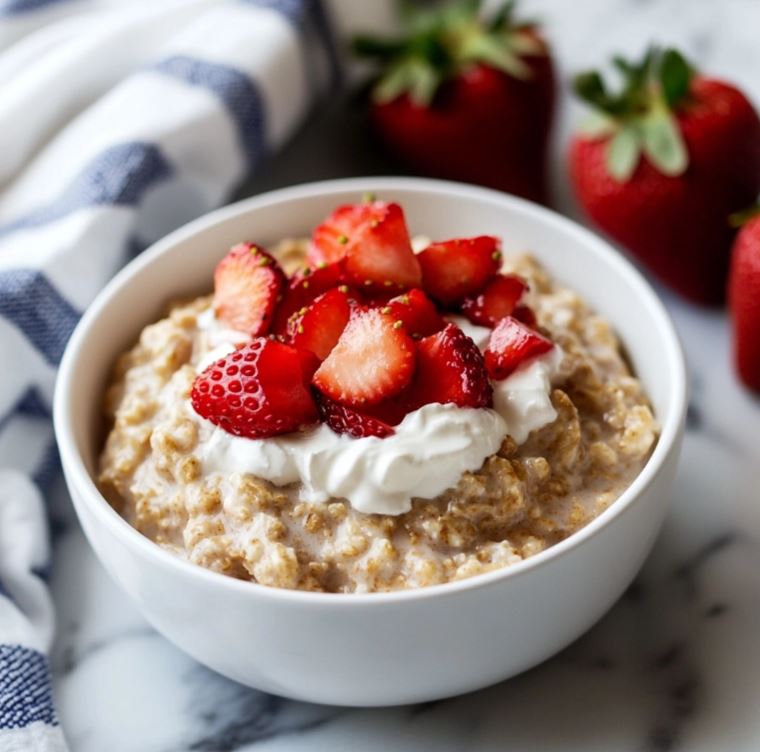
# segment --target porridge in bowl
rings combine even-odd
[[[339,208],[305,241],[284,241],[270,254],[249,242],[235,246],[215,269],[214,294],[172,305],[166,317],[144,329],[137,344],[120,358],[105,399],[109,432],[100,460],[99,484],[112,504],[134,528],[171,553],[217,572],[269,586],[327,592],[375,592],[419,587],[461,579],[521,561],[572,535],[613,503],[640,472],[656,443],[658,429],[647,398],[625,360],[614,332],[579,296],[559,284],[529,255],[502,258],[498,239],[487,236],[438,242],[420,241],[415,255],[400,206],[377,201]]]

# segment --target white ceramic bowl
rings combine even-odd
[[[69,343],[59,373],[55,401],[55,425],[67,483],[83,528],[103,565],[159,631],[200,662],[244,684],[284,696],[318,702],[360,706],[388,705],[435,699],[472,690],[512,676],[548,658],[587,630],[613,603],[631,581],[653,543],[668,504],[682,437],[686,400],[685,371],[681,350],[668,315],[647,283],[632,266],[598,237],[552,212],[513,197],[478,188],[421,179],[365,178],[304,185],[252,198],[203,217],[163,239],[117,275],[86,312]],[[169,298],[210,290],[214,265],[233,243],[246,238],[266,245],[283,237],[304,235],[338,204],[354,201],[366,190],[403,203],[412,231],[438,238],[488,233],[503,237],[506,252],[530,249],[558,279],[578,291],[614,324],[651,399],[663,432],[647,465],[618,501],[580,532],[535,557],[505,569],[430,588],[383,594],[322,594],[275,589],[228,578],[172,557],[127,524],[103,499],[93,480],[100,445],[99,420],[101,395],[115,357],[134,342],[143,326],[155,320]]]

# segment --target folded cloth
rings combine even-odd
[[[338,59],[320,0],[31,0],[0,0],[0,341],[0,726],[0,750],[46,751],[66,749],[52,703],[46,654],[53,636],[53,614],[45,583],[49,553],[42,495],[57,471],[57,456],[50,423],[51,403],[56,367],[79,316],[108,278],[135,253],[177,226],[226,201],[259,164],[268,151],[278,147],[301,121],[315,97],[336,82]]]

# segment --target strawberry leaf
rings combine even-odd
[[[605,111],[609,111],[611,102],[601,75],[595,71],[589,71],[576,75],[573,81],[573,87],[575,92],[580,98],[599,110]]]
[[[756,217],[760,216],[760,203],[749,208],[732,213],[728,219],[729,225],[734,228],[740,228],[745,224]]]
[[[426,106],[431,102],[440,80],[440,74],[434,66],[423,58],[408,58],[391,67],[386,75],[380,81],[375,88],[373,94],[374,100],[381,103],[391,101],[403,94],[408,92],[411,99],[416,103],[422,106]]]
[[[642,147],[640,134],[635,127],[624,127],[618,131],[608,144],[607,153],[607,167],[611,175],[620,182],[625,182],[631,177],[639,162]]]
[[[681,54],[674,49],[668,49],[662,53],[659,68],[659,77],[663,95],[669,108],[673,108],[687,95],[694,72],[692,68]]]
[[[491,31],[502,31],[509,28],[513,25],[512,21],[514,12],[515,2],[514,0],[506,0],[497,11],[490,23],[489,27]]]
[[[523,79],[529,78],[531,74],[530,68],[504,44],[503,40],[499,40],[492,36],[481,34],[475,34],[465,38],[459,50],[459,58],[464,62],[484,62],[516,78]]]
[[[405,38],[375,39],[360,35],[354,40],[353,49],[357,55],[371,58],[379,64],[382,73],[372,92],[376,102],[388,102],[406,93],[421,106],[430,106],[440,85],[446,80],[454,77],[474,63],[481,63],[497,69],[513,77],[524,80],[530,77],[531,69],[522,57],[546,55],[546,47],[536,35],[533,26],[516,23],[512,16],[512,3],[507,3],[496,15],[483,11],[484,0],[455,0],[440,6],[418,8],[417,3],[405,2],[402,16],[406,29]]]
[[[658,108],[642,121],[641,126],[644,152],[650,160],[663,174],[673,177],[683,174],[688,165],[688,154],[680,130],[676,121],[669,111],[664,108]]]
[[[576,76],[574,86],[576,93],[612,124],[602,120],[597,122],[589,136],[593,138],[610,137],[607,154],[608,168],[612,176],[619,180],[625,180],[632,175],[643,151],[651,163],[666,176],[678,176],[686,170],[688,165],[688,153],[674,111],[688,94],[694,73],[693,69],[677,51],[672,49],[662,51],[651,47],[640,61],[634,63],[616,56],[612,63],[622,76],[622,86],[612,93],[608,90],[601,75],[593,70]],[[590,129],[586,126],[583,130],[587,135]]]
[[[579,127],[580,132],[590,138],[602,138],[610,136],[617,132],[620,126],[613,118],[599,111],[592,111],[581,123]]]

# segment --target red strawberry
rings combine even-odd
[[[732,85],[697,75],[676,51],[650,52],[640,65],[618,62],[627,83],[619,96],[608,93],[598,73],[583,74],[576,79],[576,91],[604,115],[598,128],[575,138],[570,149],[570,169],[576,195],[587,214],[598,226],[645,263],[656,276],[684,296],[698,303],[713,304],[722,301],[734,231],[728,224],[729,215],[753,203],[760,191],[760,118],[746,97]]]
[[[393,319],[402,321],[407,332],[415,339],[427,336],[441,330],[445,326],[445,322],[430,299],[420,290],[416,288],[390,300],[383,310],[389,314]]]
[[[347,434],[356,438],[371,436],[382,438],[395,434],[393,427],[379,419],[350,407],[339,404],[322,395],[319,399],[319,405],[321,418],[333,431],[339,434]]]
[[[537,327],[537,319],[533,310],[527,305],[522,304],[516,306],[513,313],[514,318],[532,328]]]
[[[514,22],[508,3],[494,18],[480,17],[476,3],[460,3],[454,13],[448,6],[438,14],[425,7],[423,16],[409,23],[414,32],[409,40],[356,39],[356,53],[378,60],[385,72],[374,89],[370,115],[374,129],[383,143],[415,172],[485,185],[543,202],[547,200],[547,150],[555,99],[553,66],[547,45],[535,28]]]
[[[485,364],[491,378],[498,380],[508,377],[520,364],[529,359],[548,352],[555,346],[552,342],[513,317],[509,316],[501,320],[496,326],[491,334],[488,346],[484,354]]]
[[[263,248],[251,243],[240,243],[232,248],[216,267],[214,275],[214,309],[216,317],[231,328],[257,336],[267,333],[271,325],[274,311],[285,282],[285,276],[276,261]]]
[[[417,256],[422,270],[423,288],[432,297],[444,305],[449,305],[459,302],[465,297],[479,293],[497,272],[501,264],[500,240],[491,236],[481,236],[472,238],[448,240],[431,244]]]
[[[344,262],[348,280],[371,292],[403,289],[420,285],[419,264],[411,249],[411,244],[402,209],[398,204],[377,201],[339,207],[327,220],[314,231],[307,259],[313,264]]]
[[[318,420],[317,408],[309,385],[318,362],[312,353],[259,336],[246,345],[212,364],[196,378],[191,391],[191,401],[196,412],[229,433],[250,438],[264,438],[298,430]]]
[[[334,288],[316,298],[309,306],[294,314],[289,323],[288,328],[291,344],[301,349],[308,350],[316,355],[321,361],[325,359],[338,341],[349,320],[351,310],[348,295],[344,290]]]
[[[736,366],[741,379],[751,390],[760,391],[760,213],[756,213],[746,223],[738,234],[732,254],[728,293],[734,336],[734,349]]]
[[[271,330],[274,334],[282,336],[287,334],[288,321],[297,312],[308,305],[321,294],[344,283],[345,276],[341,265],[336,263],[322,266],[314,269],[308,268],[295,274],[289,282],[281,300],[277,306]]]
[[[372,204],[344,205],[337,208],[324,221],[314,229],[307,253],[307,261],[314,267],[324,264],[335,264],[344,258],[349,239],[362,229],[364,225],[373,219]]]
[[[499,274],[477,295],[466,298],[461,305],[462,312],[472,323],[481,326],[492,327],[505,316],[513,314],[522,296],[528,288],[527,283],[520,276]]]
[[[402,325],[377,309],[369,309],[355,314],[350,320],[338,342],[314,375],[314,385],[329,398],[347,406],[358,406],[375,404],[401,391],[410,381],[414,371],[415,359],[414,344]]]
[[[397,399],[405,405],[406,412],[430,403],[451,403],[464,407],[488,407],[492,405],[492,390],[482,355],[475,343],[454,324],[450,323],[442,330],[417,342],[417,371],[412,385]]]
[[[345,267],[348,280],[357,285],[363,290],[401,290],[420,285],[421,278],[420,265],[411,247],[411,243],[403,212],[400,205],[393,203],[374,202],[365,206],[371,210],[371,219],[352,235],[346,245]]]

